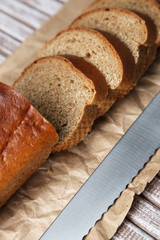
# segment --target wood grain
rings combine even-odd
[[[6,1],[2,1],[0,5],[0,10],[2,11],[13,18],[23,23],[31,28],[35,29],[39,28],[42,24],[42,23],[48,19],[48,17],[47,15],[32,8],[16,0],[4,0]]]
[[[4,61],[6,57],[1,54],[0,55],[0,65],[3,61],[4,63]]]
[[[125,239],[130,240],[153,240],[154,238],[135,225],[131,222],[128,220],[126,218],[120,227],[117,232],[112,239],[113,240]]]
[[[12,52],[22,43],[18,41],[4,33],[0,31],[0,51],[4,56],[8,56],[8,55],[12,54]]]
[[[21,0],[21,2],[22,2],[29,6],[34,8],[35,9],[39,10],[39,11],[48,15],[49,16],[53,15],[54,14],[62,7],[63,3],[59,1],[43,0]]]
[[[157,239],[160,239],[160,209],[154,205],[150,202],[140,196],[136,196],[132,206],[127,216],[128,219],[142,229],[148,233],[152,236]]]
[[[158,207],[160,208],[160,179],[159,177],[155,177],[151,182],[152,183],[148,184],[145,190],[142,194],[145,198],[154,204]]]
[[[45,21],[50,17],[48,16],[54,15],[63,5],[63,3],[69,0],[14,0],[6,0],[4,1],[0,1],[0,54],[0,63],[2,63],[8,55],[12,54],[12,53],[27,37],[33,33],[35,29],[39,28],[42,24]],[[141,195],[136,197],[133,203],[132,207],[125,220],[115,235],[112,239],[113,240],[123,239],[128,240],[142,240],[146,239],[148,240],[156,238],[156,239],[160,239],[160,175],[160,171],[150,184],[148,184],[145,190]]]
[[[68,0],[57,0],[60,2],[64,3],[68,2]]]
[[[0,12],[0,30],[14,38],[19,41],[24,41],[29,35],[33,34],[34,30],[28,27],[24,24],[14,19],[7,15],[2,12]]]
[[[1,59],[0,64],[4,61],[5,57],[11,54],[20,44],[22,42],[38,28],[49,18],[49,16],[54,14],[63,6],[63,2],[52,0],[54,1],[46,0],[45,1],[39,0],[32,0],[28,1],[18,0],[6,0],[0,2],[0,49]]]

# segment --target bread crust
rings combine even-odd
[[[98,106],[98,110],[97,117],[104,115],[105,113],[108,109],[108,99],[106,104],[106,101],[108,93],[108,86],[106,81],[101,73],[97,74],[97,72],[94,71],[94,77],[91,76],[93,76],[91,72],[90,76],[86,75],[86,71],[85,71],[88,64],[87,61],[85,64],[84,59],[80,60],[79,65],[75,64],[74,60],[69,58],[69,60],[71,60],[74,66],[80,70],[88,77],[89,77],[94,84],[96,91],[97,91],[96,96],[96,103]],[[119,64],[119,69],[120,73],[119,73],[122,77],[123,73],[123,66],[120,57],[114,48],[111,44],[103,35],[96,31],[91,29],[81,28],[76,28],[72,29],[68,28],[60,32],[52,39],[46,43],[44,45],[40,51],[37,56],[37,59],[43,56],[45,49],[52,45],[52,42],[57,39],[57,37],[66,33],[69,31],[70,32],[80,31],[90,33],[96,35],[94,36],[98,36],[102,42],[105,47],[106,45],[106,48],[110,47],[111,48],[113,53]],[[115,95],[115,98],[114,103],[117,98]],[[84,65],[82,69],[82,64]],[[95,68],[97,67],[93,66],[91,66]],[[65,55],[64,55],[65,57],[67,56]],[[122,82],[121,86],[123,84]],[[81,68],[80,66],[81,64]]]
[[[102,8],[107,7],[117,7],[126,8],[130,10],[134,11],[141,14],[140,16],[143,18],[143,14],[147,16],[153,21],[156,28],[157,35],[155,41],[155,43],[158,47],[160,44],[160,4],[155,0],[139,0],[135,3],[139,5],[139,8],[134,7],[137,5],[134,5],[135,1],[132,2],[132,0],[131,1],[119,0],[112,1],[108,0],[96,0],[90,4],[84,11],[85,12],[90,11],[94,9]],[[148,26],[151,32],[151,38],[152,39],[147,39],[153,41],[154,37],[152,38],[155,34],[155,29],[152,28],[154,27],[149,27],[150,23],[148,22],[149,25]],[[147,8],[150,10],[144,11],[142,6],[146,6],[151,6]],[[126,7],[127,4],[130,4],[130,2],[134,4],[133,5],[132,7]],[[116,5],[118,1],[118,6],[116,6]],[[153,7],[155,9],[152,11]],[[109,3],[112,2],[111,4]],[[124,2],[125,4],[122,3]],[[121,7],[120,5],[121,2]]]
[[[83,115],[80,122],[79,123],[76,129],[73,129],[73,130],[65,141],[59,144],[57,144],[52,148],[52,152],[57,152],[64,151],[75,146],[75,145],[79,143],[83,140],[85,139],[86,135],[90,132],[93,125],[94,121],[97,117],[97,106],[95,105],[87,105],[84,110]]]
[[[82,27],[94,29],[102,34],[112,45],[118,53],[121,59],[123,67],[123,74],[124,72],[123,80],[123,84],[119,85],[119,89],[121,89],[121,94],[118,96],[122,97],[130,91],[134,87],[136,79],[137,79],[135,75],[135,64],[134,59],[130,51],[126,45],[117,37],[113,34],[111,34],[110,31],[107,31],[107,26],[105,31],[105,21],[104,24],[104,29],[102,30],[99,22],[96,18],[95,25],[91,27],[90,28],[90,24],[88,25],[83,26],[83,25],[78,26],[79,22],[80,24],[82,19],[82,21],[89,20],[86,18],[90,18],[90,21],[94,22],[94,19],[97,13],[99,19],[101,18],[101,14],[104,14],[110,12],[117,13],[118,17],[121,12],[127,13],[127,17],[130,13],[129,11],[125,11],[124,9],[118,9],[102,8],[104,9],[93,10],[89,12],[84,13],[77,18],[70,24],[70,28]],[[147,31],[145,23],[144,25],[144,31],[146,32],[146,36],[144,38],[144,42],[146,42],[147,36]],[[141,21],[143,20],[141,19],[137,19]]]
[[[108,35],[105,36],[105,33],[102,32],[97,29],[94,30],[94,29],[80,27],[76,27],[76,22],[77,22],[84,17],[90,14],[91,13],[84,13],[76,19],[71,23],[70,28],[75,29],[86,29],[86,31],[90,31],[91,30],[95,31],[100,34],[99,36],[103,37],[103,43],[106,39],[110,44],[110,45],[114,50],[120,59],[122,68],[123,70],[122,69],[123,74],[121,83],[119,85],[116,89],[120,91],[119,96],[117,97],[122,97],[132,89],[133,89],[135,81],[135,65],[134,60],[130,52],[122,42],[121,42],[116,38],[114,36]],[[108,109],[109,108],[106,108],[106,112]],[[74,25],[75,23],[75,27]]]
[[[96,19],[96,15],[99,15],[99,19],[103,14],[103,18],[105,14],[107,19],[108,14],[110,16],[113,14],[117,16],[118,17],[125,16],[127,21],[131,20],[131,24],[133,18],[135,22],[139,22],[139,26],[141,26],[141,30],[142,34],[140,36],[138,31],[136,35],[136,31],[135,32],[135,42],[136,40],[136,36],[138,37],[139,38],[137,42],[137,48],[138,62],[134,62],[136,63],[136,82],[137,82],[139,78],[143,75],[150,65],[154,59],[156,55],[156,52],[157,48],[155,44],[156,38],[156,31],[155,26],[152,21],[149,17],[143,14],[133,12],[129,10],[122,8],[117,8],[113,7],[111,8],[107,7],[109,8],[102,8],[91,10],[87,12],[84,12],[81,16],[74,20],[70,27],[73,27],[78,26],[79,22],[84,21],[89,18],[94,20],[95,17]],[[123,48],[124,47],[120,47],[120,48],[115,49],[120,52]],[[125,53],[123,50],[121,56],[123,57]],[[97,22],[97,28],[100,28],[100,26]],[[106,33],[107,31],[107,24],[106,26]],[[136,24],[135,26],[135,31],[136,29]],[[125,29],[129,27],[128,25]],[[104,19],[104,23],[105,25],[105,21]],[[108,21],[109,25],[110,21]],[[117,35],[116,31],[115,34]],[[125,27],[123,24],[122,27],[124,26]],[[110,31],[113,32],[113,30]],[[124,59],[126,59],[125,56]],[[132,24],[131,27],[132,29]],[[96,30],[96,25],[95,28]]]
[[[45,57],[37,58],[37,60],[36,60],[24,69],[20,76],[18,78],[13,84],[13,87],[17,86],[16,85],[26,73],[28,70],[32,69],[32,67],[36,64],[40,62],[44,62],[49,60],[52,61],[53,57],[59,61],[65,61],[69,68],[74,71],[79,75],[82,77],[85,82],[89,83],[90,87],[94,89],[96,89],[95,85],[91,79],[89,78],[73,65],[69,60],[64,57],[60,56],[47,56]],[[97,103],[98,99],[97,99],[98,97],[95,91],[94,101],[92,98],[91,103],[93,100],[95,104],[99,104]],[[108,92],[108,88],[106,85],[105,87],[105,91],[103,88],[103,90],[105,93],[106,96]]]
[[[107,98],[107,101],[105,97],[103,102],[100,102],[101,106],[104,106],[100,109],[102,109],[97,117],[102,115],[108,110],[108,106],[110,106],[116,101],[117,97],[122,97],[132,89],[134,85],[135,71],[135,66],[134,61],[129,51],[125,51],[121,54],[116,51],[115,46],[116,44],[118,49],[119,48],[119,44],[117,44],[115,40],[114,42],[114,46],[103,35],[95,30],[81,27],[77,27],[73,28],[68,28],[64,30],[57,34],[55,38],[52,39],[47,43],[43,46],[38,55],[37,58],[40,57],[44,56],[48,54],[47,49],[49,49],[53,45],[54,47],[54,41],[59,40],[59,36],[61,39],[64,38],[64,35],[70,33],[74,36],[75,34],[75,37],[77,33],[81,33],[83,35],[86,33],[91,35],[91,38],[95,37],[95,39],[97,38],[101,44],[106,49],[110,48],[111,51],[114,57],[113,58],[118,62],[119,66],[119,75],[121,79],[121,82],[116,83],[116,85],[114,86],[116,94],[113,95],[111,100]],[[102,85],[102,90],[104,87],[104,82]],[[127,67],[130,62],[130,68]],[[100,96],[101,95],[101,91],[99,91]],[[120,48],[118,52],[121,52]],[[113,100],[112,102],[113,98],[114,96],[114,102]],[[110,88],[109,85],[108,88]],[[101,80],[100,78],[99,81]],[[132,82],[132,87],[131,85]]]
[[[22,95],[12,88],[6,85],[7,84],[0,83],[0,151],[0,207],[7,201],[28,178],[41,166],[49,155],[52,147],[56,144],[58,140],[58,136],[53,126],[47,121],[43,118],[41,114],[34,109],[27,100]]]
[[[89,83],[91,89],[94,89],[95,93],[94,98],[90,99],[90,103],[95,102],[93,103],[97,104],[97,100],[96,95],[95,87],[92,80],[88,78],[79,70],[75,67],[74,66],[69,60],[63,57],[59,56],[49,56],[45,57],[39,58],[32,63],[24,69],[20,76],[18,78],[13,84],[13,88],[16,88],[16,85],[30,69],[32,69],[33,66],[41,62],[45,63],[45,61],[52,61],[53,59],[57,59],[59,61],[65,62],[71,70],[76,72],[76,73],[82,77],[85,82]]]
[[[104,106],[105,99],[107,98],[108,92],[108,86],[104,77],[96,67],[92,64],[84,60],[83,58],[74,56],[67,55],[64,56],[69,60],[70,60],[74,67],[75,67],[79,70],[88,78],[93,82],[95,87],[96,93],[94,102],[98,107],[98,113],[97,117],[104,115],[104,114],[106,111],[105,107]]]
[[[112,52],[119,63],[120,68],[119,70],[121,75],[123,75],[123,66],[120,58],[117,52],[113,46],[103,35],[96,31],[95,30],[81,27],[79,28],[77,27],[73,28],[69,28],[69,27],[59,32],[54,38],[50,40],[46,43],[43,46],[37,55],[36,59],[38,59],[44,56],[43,55],[43,54],[46,48],[53,43],[55,39],[56,40],[60,35],[64,36],[62,35],[68,32],[72,32],[75,33],[76,31],[80,31],[89,33],[93,34],[99,38],[102,42],[106,48],[109,47],[111,48]]]
[[[112,7],[113,8],[107,7],[103,7],[105,8],[97,8],[89,11],[85,11],[79,16],[75,19],[73,21],[70,25],[69,27],[75,27],[77,22],[83,18],[84,17],[92,14],[93,13],[97,13],[105,11],[115,12],[116,13],[117,11],[117,14],[121,14],[125,13],[126,15],[134,17],[138,21],[143,25],[143,31],[147,33],[144,36],[144,38],[142,42],[144,45],[147,41],[148,36],[148,32],[147,27],[144,20],[135,13],[126,9],[122,8],[118,8]]]
[[[22,79],[24,75],[34,67],[34,65],[41,63],[45,63],[45,61],[50,61],[54,60],[61,61],[61,64],[65,63],[70,71],[73,71],[83,79],[83,81],[89,83],[90,87],[93,91],[92,98],[88,99],[86,103],[86,105],[83,110],[83,113],[80,119],[75,128],[73,128],[69,135],[64,140],[59,142],[52,148],[52,152],[57,152],[67,150],[67,149],[72,147],[79,143],[79,142],[85,138],[88,132],[91,128],[95,119],[96,119],[98,112],[97,100],[95,87],[92,81],[84,75],[81,71],[74,67],[72,63],[69,60],[59,56],[51,56],[47,57],[44,57],[37,60],[25,69],[21,75],[16,81],[14,84],[14,87],[17,88],[16,84]]]

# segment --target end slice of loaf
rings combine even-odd
[[[146,27],[145,21],[136,14],[128,10],[123,9],[119,8],[101,8],[103,9],[98,9],[90,11],[83,14],[73,21],[73,22],[70,26],[71,28],[78,27],[82,27],[91,28],[101,32],[102,33],[107,36],[106,34],[110,34],[118,39],[125,44],[125,45],[132,54],[136,67],[136,73],[135,80],[137,81],[142,74],[143,74],[146,63],[147,56],[146,52],[148,35],[147,25]],[[123,47],[121,47],[122,51],[122,56],[125,53]],[[130,69],[129,64],[125,63],[128,65],[128,69]],[[127,56],[125,59],[129,62]]]
[[[56,144],[58,140],[58,136],[53,126],[37,111],[31,105],[23,96],[14,89],[6,85],[7,84],[0,83],[0,208],[16,191],[44,162],[47,158],[51,152],[51,148]]]
[[[131,86],[130,82],[134,82],[134,69],[131,68],[128,72],[128,66],[123,65],[122,60],[120,56],[111,43],[100,33],[96,31],[91,29],[81,28],[73,28],[71,29],[67,29],[58,34],[55,38],[51,40],[46,44],[44,46],[39,53],[37,57],[51,56],[56,55],[67,56],[67,55],[79,57],[80,58],[96,67],[98,69],[108,85],[108,90],[109,92],[104,104],[103,114],[108,110],[118,97],[123,96],[130,90]],[[100,77],[99,81],[102,81]]]
[[[65,150],[74,146],[84,139],[88,132],[90,131],[97,114],[96,95],[96,90],[93,82],[71,64],[71,62],[65,58],[55,56],[57,57],[48,57],[42,58],[27,67],[22,74],[14,84],[14,87],[25,96],[38,111],[52,124],[53,124],[59,136],[59,142],[53,147],[52,152]]]
[[[147,16],[152,20],[156,27],[157,35],[155,43],[159,46],[160,44],[160,4],[155,0],[113,0],[96,0],[88,6],[85,10],[85,12],[100,8],[104,8],[108,7],[113,8],[125,8],[136,12],[141,14],[141,16]]]

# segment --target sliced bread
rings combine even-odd
[[[108,85],[108,95],[106,99],[104,99],[105,103],[104,104],[103,114],[108,110],[118,97],[122,97],[132,89],[134,84],[134,65],[131,64],[130,70],[128,67],[129,63],[129,58],[128,61],[128,65],[123,64],[122,60],[119,54],[115,49],[111,43],[100,33],[96,31],[91,29],[81,28],[73,28],[71,29],[67,29],[61,32],[53,39],[48,42],[44,46],[40,51],[37,58],[47,56],[59,55],[64,56],[75,56],[81,58],[85,61],[93,65],[98,69]],[[99,78],[100,83],[101,85],[101,78]]]
[[[160,4],[155,0],[114,0],[96,0],[86,8],[84,12],[89,11],[99,8],[121,8],[125,8],[137,12],[135,13],[139,13],[142,17],[148,16],[153,22],[156,27],[156,30],[157,34],[155,42],[158,47],[160,44]],[[153,31],[153,30],[154,29],[150,27],[150,30]],[[154,33],[152,32],[153,34],[150,35],[154,35]]]
[[[52,152],[65,150],[74,146],[84,139],[87,134],[91,129],[93,123],[97,115],[96,90],[92,81],[72,65],[70,61],[62,57],[54,56],[56,57],[48,57],[42,58],[36,61],[24,70],[24,71],[14,84],[14,87],[31,102],[31,104],[52,124],[53,124],[59,136],[59,142],[53,147]]]
[[[95,87],[96,91],[95,100],[98,108],[97,117],[104,115],[104,114],[106,111],[105,107],[107,95],[108,95],[108,87],[106,81],[104,77],[98,69],[92,64],[86,61],[81,57],[79,57],[71,55],[64,55],[64,57],[65,57],[71,61],[73,65],[89,78],[93,83]]]
[[[82,27],[91,28],[99,31],[104,34],[110,34],[118,38],[122,42],[123,42],[132,54],[134,58],[135,63],[136,67],[136,72],[135,81],[137,81],[142,74],[143,74],[146,62],[146,57],[147,59],[146,53],[148,34],[147,27],[144,20],[142,19],[136,14],[128,10],[123,9],[119,8],[104,8],[100,9],[97,9],[83,14],[73,21],[70,26],[71,28],[78,27]],[[124,55],[124,51],[123,49],[122,55]]]
[[[58,136],[53,126],[34,108],[31,105],[26,98],[25,98],[19,93],[14,89],[7,85],[0,82],[0,207],[7,201],[28,178],[43,164],[51,152],[51,148],[58,142]]]

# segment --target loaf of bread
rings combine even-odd
[[[158,46],[160,46],[160,7],[159,3],[155,0],[113,0],[96,0],[88,6],[85,10],[85,12],[100,8],[123,8],[128,9],[137,13],[142,17],[148,16],[153,22],[156,28],[156,35],[155,44]],[[151,30],[153,34],[153,28],[151,29],[150,27],[150,32]]]
[[[136,83],[140,77],[144,73],[144,69],[146,69],[146,65],[148,65],[147,60],[147,51],[150,46],[150,41],[148,44],[148,30],[145,21],[136,14],[128,10],[120,8],[101,8],[87,12],[81,15],[71,23],[70,28],[81,27],[92,28],[102,33],[108,37],[109,34],[119,39],[128,49],[132,54],[136,66],[135,68],[136,74],[135,79]],[[122,48],[122,55],[124,55],[124,49]],[[155,57],[154,53],[156,52],[152,51],[153,57]]]
[[[48,121],[44,119],[42,115],[34,109],[28,101],[20,94],[12,88],[0,82],[0,208],[16,191],[44,162],[47,158],[51,152],[51,148],[56,144],[58,140],[58,136],[54,128]]]
[[[37,60],[25,69],[21,75],[13,85],[25,98],[11,88],[3,84],[0,84],[0,155],[0,207],[45,160],[51,151],[58,152],[72,147],[84,139],[90,130],[96,118],[103,115],[119,97],[124,97],[133,87],[139,78],[147,69],[152,62],[155,56],[157,47],[160,45],[160,5],[154,0],[97,0],[84,11],[88,11],[75,20],[68,28],[61,32],[53,39],[46,43],[37,55]],[[130,9],[125,11],[123,8]],[[47,119],[45,120],[42,115]]]
[[[99,116],[103,115],[112,105],[118,97],[123,97],[129,90],[133,88],[135,77],[135,67],[131,54],[130,57],[125,55],[125,51],[123,52],[123,56],[117,52],[111,43],[100,33],[96,31],[91,29],[81,28],[71,28],[65,30],[61,32],[53,39],[48,42],[44,46],[40,51],[37,58],[47,56],[61,55],[66,57],[75,56],[82,58],[87,62],[95,66],[100,72],[102,76],[108,86],[108,95],[105,102],[103,109],[98,113],[98,117]],[[101,81],[101,78],[98,79]]]
[[[93,82],[77,69],[65,58],[55,56],[57,57],[48,57],[42,58],[36,61],[24,70],[24,71],[17,81],[15,82],[14,87],[29,100],[34,107],[52,124],[53,124],[59,136],[59,142],[52,148],[52,152],[65,150],[72,147],[84,139],[87,134],[90,130],[97,115],[98,107],[96,90]]]

